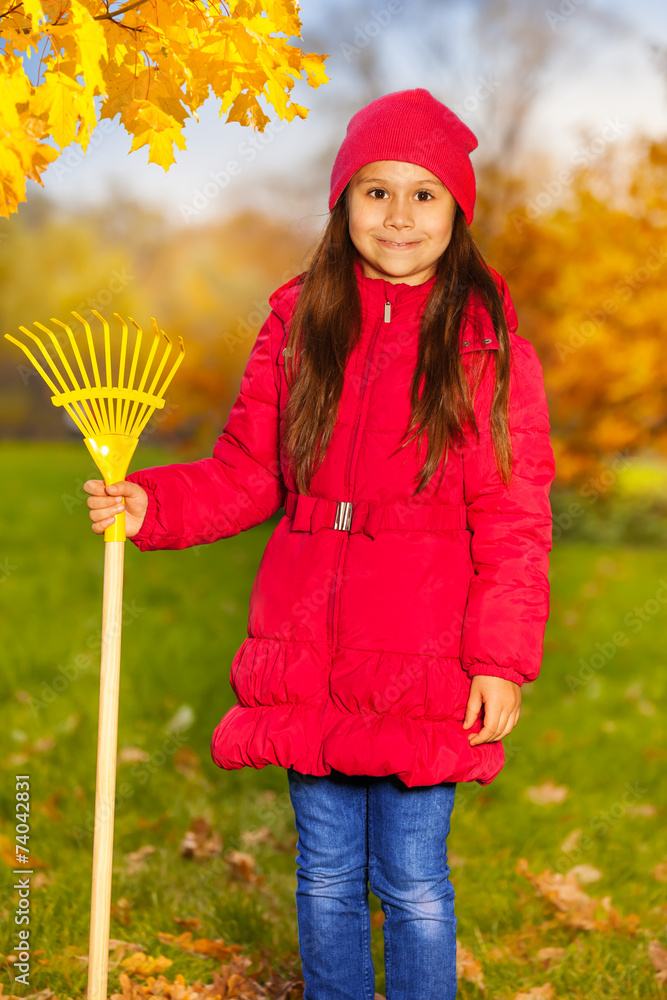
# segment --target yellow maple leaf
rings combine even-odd
[[[51,135],[61,149],[68,145],[72,140],[79,111],[82,89],[78,83],[66,74],[58,71],[50,71],[45,74],[44,81],[35,91],[31,104],[35,114],[49,113]]]
[[[125,967],[129,972],[137,976],[144,978],[160,973],[173,964],[174,961],[164,956],[159,956],[155,958],[142,952],[137,952],[120,961],[121,966]]]
[[[30,20],[33,32],[37,29],[40,19],[44,17],[43,9],[40,0],[23,0],[24,16]]]
[[[324,60],[329,55],[319,55],[316,53],[308,53],[303,56],[302,62],[305,73],[306,72],[309,85],[316,88],[322,84],[328,82],[329,78],[326,73],[324,67]]]
[[[157,163],[167,169],[175,162],[173,147],[174,143],[180,149],[186,149],[186,143],[179,128],[170,128],[159,132],[149,129],[134,137],[131,147],[131,152],[147,144],[149,145],[149,153],[148,162]]]

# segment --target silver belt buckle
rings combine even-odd
[[[337,504],[335,519],[333,527],[340,530],[349,530],[351,526],[353,503],[344,501],[338,501]]]

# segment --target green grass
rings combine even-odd
[[[664,887],[651,873],[667,854],[664,723],[667,654],[664,643],[666,604],[659,602],[661,581],[667,578],[665,550],[562,542],[552,554],[552,599],[541,678],[525,688],[521,721],[505,743],[507,764],[493,784],[459,786],[449,842],[460,940],[482,962],[487,990],[462,980],[458,996],[510,999],[520,990],[550,982],[558,998],[659,998],[646,946],[655,938],[666,947]],[[118,747],[140,747],[153,756],[147,764],[118,764],[111,937],[141,943],[148,953],[174,959],[167,975],[210,980],[214,965],[159,942],[157,932],[181,933],[172,917],[202,919],[195,936],[222,937],[289,974],[299,976],[295,900],[295,832],[285,770],[272,767],[225,772],[212,764],[209,747],[212,731],[234,700],[228,681],[230,661],[245,636],[250,586],[274,522],[269,522],[246,534],[195,550],[144,554],[126,546],[125,605]],[[31,947],[38,950],[29,987],[13,987],[20,996],[49,987],[60,997],[82,998],[87,972],[75,955],[87,953],[97,730],[98,659],[103,557],[101,540],[90,531],[81,483],[94,474],[82,444],[0,444],[2,536],[0,547],[0,595],[5,619],[0,674],[4,724],[0,733],[0,833],[14,843],[14,774],[28,773],[31,781],[31,852],[44,863],[45,883],[31,894]],[[534,873],[588,862],[602,870],[602,879],[586,888],[595,897],[609,896],[622,915],[639,914],[639,933],[584,931],[561,925],[515,866],[522,857]],[[195,862],[179,858],[178,846],[193,817],[206,816],[223,837],[223,854],[242,848],[255,855],[262,881],[246,884],[230,879],[225,861]],[[0,952],[5,956],[14,950],[16,896],[11,868],[1,861]],[[200,778],[190,779],[175,768],[168,726],[178,711],[186,723],[178,738],[201,758]],[[525,798],[525,788],[551,780],[570,789],[564,802],[539,806]],[[283,848],[266,844],[244,849],[240,833],[268,825]],[[125,855],[149,844],[157,848],[137,875],[125,873]],[[535,956],[540,947],[566,947],[566,960],[546,970]],[[372,930],[378,990],[384,992],[382,930]],[[560,845],[574,829],[581,829],[586,849],[565,856]],[[141,447],[132,466],[138,468],[174,460]],[[627,787],[635,788],[633,804],[656,805],[656,816],[631,815]],[[0,964],[0,982],[12,993],[10,966]],[[110,973],[110,991],[118,988],[118,972]]]

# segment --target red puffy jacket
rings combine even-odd
[[[409,386],[415,364],[420,317],[434,278],[417,286],[363,276],[358,260],[355,266],[362,304],[362,334],[348,361],[337,422],[324,461],[313,477],[309,495],[297,495],[293,475],[280,447],[279,418],[288,397],[283,351],[302,276],[293,278],[270,295],[271,312],[253,346],[236,401],[210,459],[134,472],[129,478],[145,488],[150,504],[140,532],[132,539],[141,550],[178,549],[229,537],[259,524],[286,506],[261,559],[251,594],[247,636],[231,663],[230,683],[238,700],[213,731],[212,759],[224,769],[272,764],[320,776],[335,768],[347,774],[396,775],[408,786],[453,781],[488,783],[500,772],[506,758],[501,741],[470,747],[467,734],[481,730],[481,714],[469,730],[461,728],[473,675],[497,675],[521,684],[538,677],[549,610],[548,555],[551,548],[550,486],[555,472],[542,368],[532,344],[516,334],[516,314],[503,277],[493,272],[504,299],[511,344],[510,430],[515,464],[512,488],[503,485],[496,468],[489,426],[494,365],[487,365],[474,400],[480,442],[471,435],[462,449],[451,449],[441,483],[439,466],[424,494],[410,498],[426,453],[414,444],[395,453],[410,416]],[[461,351],[466,365],[499,347],[489,315],[474,297],[461,331]]]

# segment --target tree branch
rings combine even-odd
[[[103,15],[98,15],[94,16],[93,20],[102,20],[106,19],[113,20],[116,16],[120,15],[141,5],[146,0],[134,0],[136,2],[130,3],[114,12],[108,12]]]

